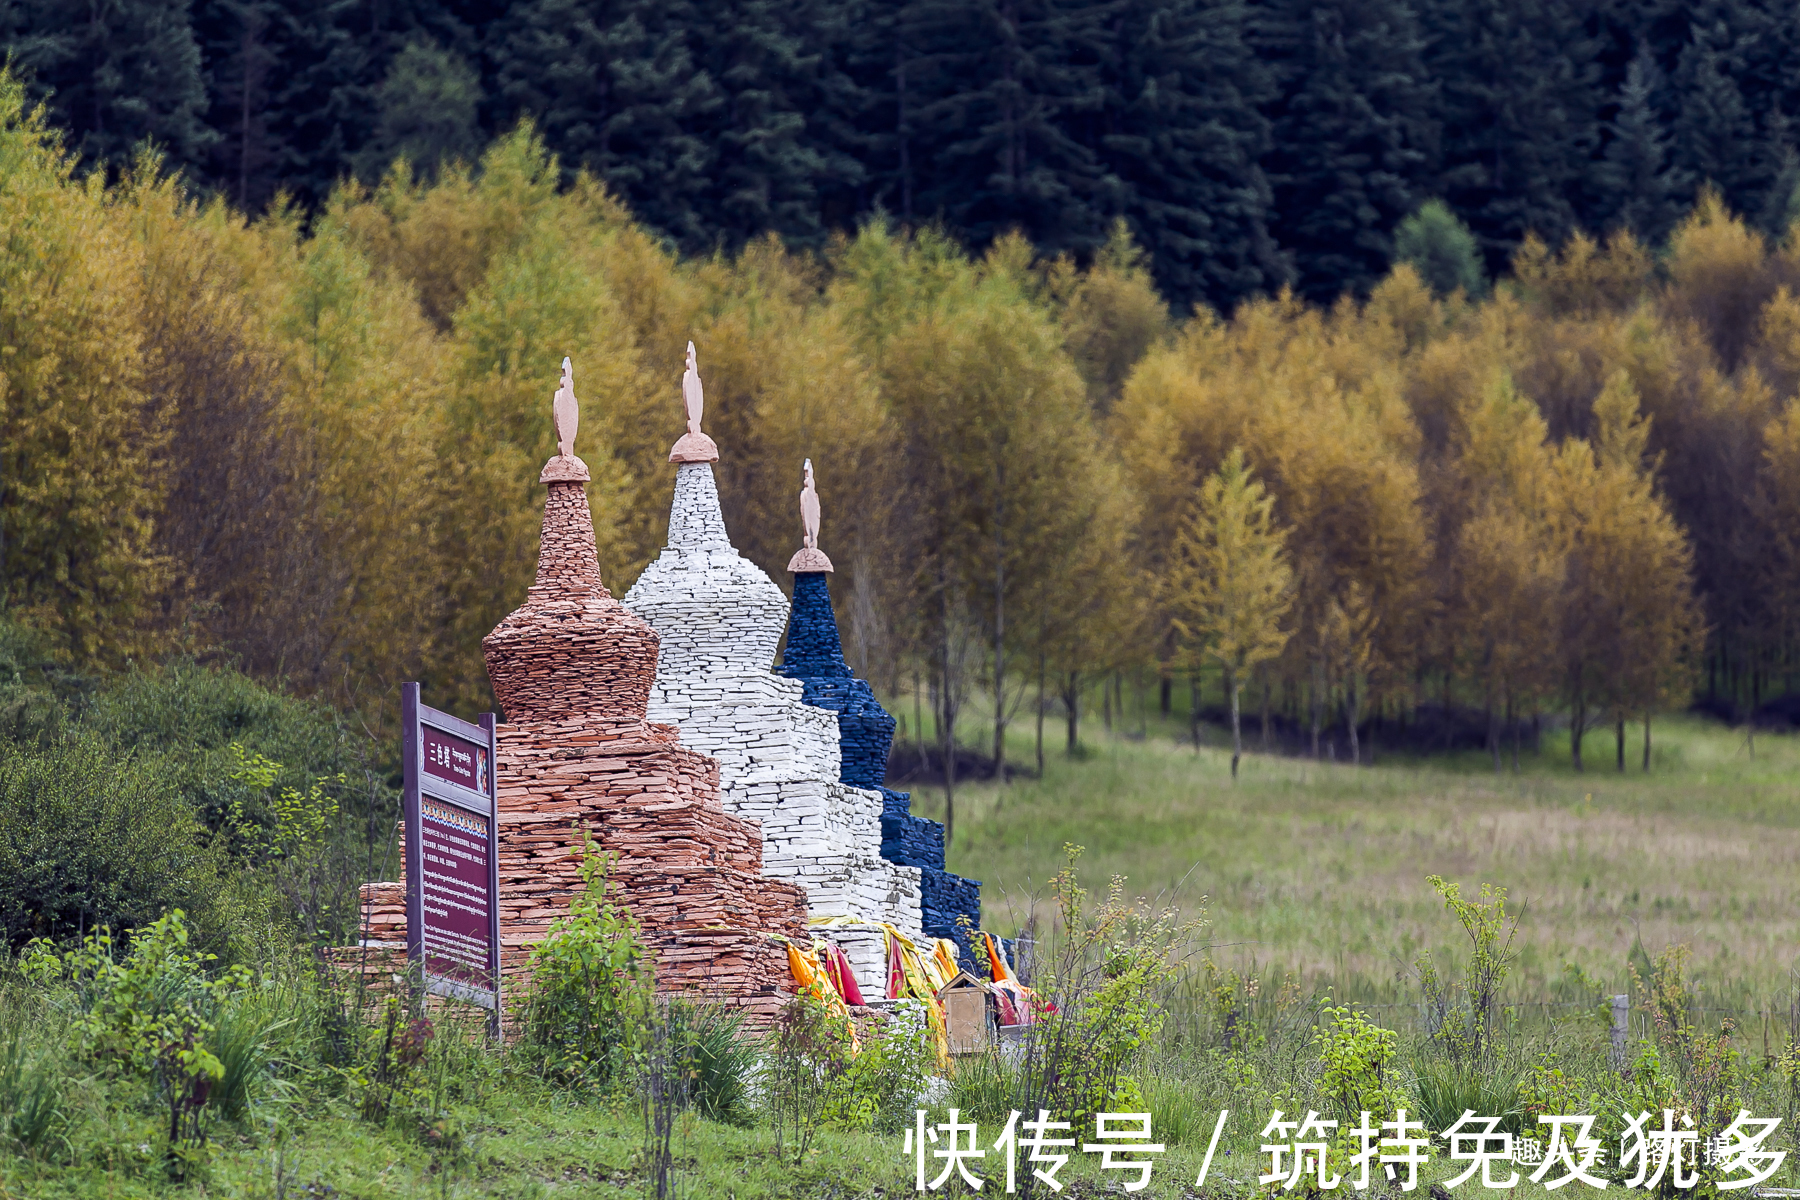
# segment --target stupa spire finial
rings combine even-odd
[[[547,462],[540,475],[540,483],[563,482],[585,482],[591,478],[584,462],[574,455],[573,448],[579,422],[578,404],[573,388],[572,360],[565,355],[562,362],[558,387],[552,398],[552,418],[557,444],[557,454]]]
[[[558,389],[553,399],[553,422],[557,439],[558,455],[562,457],[573,457],[573,446],[579,423],[578,404],[573,390],[572,367],[571,359],[565,355],[563,359]]]
[[[789,560],[788,569],[791,573],[814,572],[833,572],[833,567],[829,559],[818,547],[821,511],[811,460],[806,458],[803,467],[803,485],[798,496],[803,528],[803,547]]]
[[[718,448],[711,438],[701,431],[704,403],[703,388],[698,371],[696,350],[690,340],[687,345],[682,386],[687,431],[670,450],[669,461],[679,463],[709,463],[719,460]]]

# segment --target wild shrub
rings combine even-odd
[[[327,788],[345,783],[344,775],[313,780],[305,792],[294,786],[274,788],[283,766],[253,750],[247,753],[241,744],[234,742],[227,747],[233,761],[229,778],[245,785],[252,794],[271,792],[267,824],[250,819],[245,795],[233,797],[224,824],[254,861],[267,862],[290,861],[317,848],[324,840],[339,810],[337,800]]]
[[[164,912],[179,908],[184,914],[183,929],[210,947],[220,944],[233,891],[226,856],[209,842],[194,813],[153,758],[117,748],[91,732],[75,731],[45,747],[18,746],[0,749],[0,930],[14,949],[37,937],[63,941],[102,927],[120,931],[148,927]]]
[[[1606,1100],[1583,1078],[1559,1064],[1554,1051],[1546,1051],[1518,1080],[1516,1095],[1522,1128],[1529,1134],[1541,1129],[1537,1122],[1540,1116],[1601,1112],[1608,1106]]]
[[[847,1065],[840,1094],[836,1097],[827,1118],[835,1127],[882,1132],[898,1131],[910,1123],[912,1106],[936,1068],[936,1046],[923,1011],[917,1002],[903,1002],[889,1020],[863,1038],[860,1050]]]
[[[1330,1023],[1321,1027],[1316,1035],[1322,1072],[1318,1090],[1343,1129],[1350,1128],[1365,1113],[1384,1120],[1409,1103],[1399,1078],[1398,1034],[1376,1025],[1348,1006],[1326,1007],[1322,1014]]]
[[[1083,848],[1069,844],[1065,869],[1052,881],[1065,938],[1038,987],[1043,1003],[1027,1037],[1019,1077],[1021,1111],[1052,1110],[1078,1123],[1103,1110],[1142,1109],[1142,1093],[1131,1073],[1161,1030],[1166,1014],[1161,994],[1174,975],[1174,949],[1199,923],[1179,924],[1173,911],[1155,912],[1126,900],[1123,877],[1113,877],[1105,900],[1090,912],[1074,866]]]
[[[1633,988],[1650,1014],[1650,1036],[1639,1043],[1638,1053],[1620,1092],[1618,1108],[1630,1113],[1671,1111],[1679,1115],[1682,1130],[1693,1129],[1701,1146],[1727,1128],[1746,1099],[1739,1052],[1732,1044],[1736,1023],[1728,1017],[1710,1030],[1695,1020],[1702,1001],[1698,990],[1687,977],[1686,964],[1691,952],[1684,944],[1667,947],[1652,963],[1647,981],[1632,967]],[[1711,1191],[1717,1174],[1704,1162],[1696,1163],[1703,1191]],[[1673,1171],[1658,1184],[1658,1193],[1674,1195]]]
[[[632,913],[608,894],[608,857],[597,852],[590,835],[583,831],[582,886],[572,897],[568,914],[553,922],[546,938],[532,950],[530,960],[531,991],[526,999],[521,1052],[547,1077],[563,1086],[601,1091],[623,1077],[635,1037],[649,1026],[653,964]]]
[[[75,948],[60,952],[43,940],[30,944],[22,965],[27,975],[43,983],[60,979],[73,987],[79,1008],[70,1030],[77,1053],[114,1076],[131,1076],[147,1081],[153,1100],[167,1118],[165,1163],[171,1174],[183,1178],[206,1159],[208,1101],[226,1069],[210,1045],[221,1007],[250,986],[253,976],[241,965],[208,975],[216,956],[192,949],[184,915],[177,909],[134,934],[122,959],[116,959],[110,932],[91,933]]]
[[[765,1100],[775,1137],[775,1152],[778,1158],[789,1157],[799,1163],[811,1148],[815,1134],[843,1104],[853,1059],[851,1031],[840,1015],[808,989],[794,994],[778,1015],[766,1041]]]
[[[382,1020],[374,1032],[369,1058],[347,1070],[346,1076],[363,1118],[375,1124],[384,1124],[397,1112],[417,1099],[422,1086],[419,1077],[436,1030],[430,1019],[409,1011],[398,996],[389,995],[384,1001]]]
[[[1496,1051],[1496,1027],[1502,1015],[1500,992],[1517,955],[1514,943],[1520,917],[1506,912],[1506,889],[1482,884],[1479,901],[1464,900],[1458,885],[1434,874],[1427,879],[1463,928],[1471,944],[1470,957],[1461,980],[1445,980],[1427,954],[1415,964],[1425,1001],[1427,1030],[1433,1044],[1458,1068],[1484,1069],[1491,1065]]]

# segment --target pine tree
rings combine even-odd
[[[353,0],[200,0],[194,16],[213,78],[210,124],[219,134],[209,177],[241,207],[254,213],[283,192],[307,209],[320,207],[337,181],[351,170],[354,156],[374,134],[379,112],[377,94],[391,54],[398,50],[392,30],[377,23],[377,12]]]
[[[271,31],[280,18],[279,0],[203,0],[195,14],[196,27],[211,72],[209,124],[219,136],[206,173],[207,180],[241,211],[257,211],[274,193],[276,185],[271,170],[277,155],[269,140],[269,87],[280,71]]]
[[[1284,552],[1286,534],[1272,519],[1273,500],[1247,467],[1242,449],[1235,448],[1204,485],[1178,530],[1168,585],[1174,627],[1192,668],[1197,669],[1202,658],[1216,661],[1222,669],[1231,712],[1233,740],[1232,777],[1236,781],[1241,751],[1240,697],[1243,686],[1253,668],[1280,655],[1289,635],[1280,627],[1291,606],[1292,573]]]
[[[1386,273],[1393,256],[1391,229],[1418,203],[1417,191],[1433,164],[1437,132],[1431,114],[1436,91],[1425,70],[1417,19],[1407,0],[1340,0],[1319,4],[1290,1],[1278,6],[1277,35],[1263,40],[1284,80],[1283,96],[1273,109],[1274,148],[1267,161],[1274,188],[1277,240],[1294,257],[1298,292],[1313,302],[1330,303],[1346,290],[1365,295]]]
[[[1408,264],[1416,270],[1420,278],[1442,297],[1460,289],[1467,296],[1479,296],[1487,287],[1478,245],[1468,227],[1440,201],[1432,199],[1398,225],[1393,239],[1395,262]]]
[[[1492,272],[1498,270],[1527,232],[1535,232],[1555,246],[1578,224],[1578,204],[1592,185],[1593,155],[1599,144],[1603,103],[1597,39],[1586,32],[1576,0],[1465,0],[1427,11],[1428,62],[1441,86],[1442,164],[1438,190],[1449,206],[1471,226]]]
[[[1099,204],[1100,170],[1094,149],[1074,136],[1080,113],[1098,101],[1097,67],[1091,56],[1099,7],[1068,0],[913,0],[902,9],[899,30],[907,48],[907,143],[911,210],[917,220],[938,217],[979,248],[1015,227],[1045,251],[1088,251],[1105,241],[1108,222]]]
[[[818,196],[821,185],[851,183],[861,174],[856,161],[808,134],[809,114],[822,105],[836,70],[821,48],[831,9],[825,0],[703,0],[697,6],[696,61],[714,81],[721,99],[689,127],[712,152],[712,167],[697,200],[709,240],[734,248],[766,233],[777,233],[791,244],[823,246]]]
[[[1691,182],[1685,172],[1671,162],[1670,148],[1656,108],[1656,98],[1662,87],[1660,72],[1646,42],[1631,61],[1618,94],[1618,111],[1610,126],[1611,139],[1604,153],[1599,186],[1610,221],[1633,231],[1640,239],[1655,244],[1662,241],[1683,215],[1686,196],[1691,195]]]
[[[627,201],[636,216],[675,242],[695,248],[710,245],[713,235],[696,202],[716,172],[715,150],[698,131],[699,120],[723,103],[719,85],[697,62],[698,13],[688,0],[531,0],[514,8],[495,35],[498,90],[513,112],[532,116],[567,170],[589,168]],[[718,29],[711,36],[729,37],[729,30]]]
[[[1757,180],[1759,142],[1756,125],[1735,79],[1743,67],[1742,45],[1723,20],[1693,26],[1691,42],[1681,51],[1673,80],[1679,102],[1672,130],[1672,147],[1674,162],[1697,183],[1718,186],[1730,203],[1741,210]]]
[[[1113,12],[1084,26],[1100,68],[1103,108],[1082,118],[1083,136],[1104,172],[1112,212],[1125,217],[1137,242],[1149,253],[1158,287],[1178,312],[1202,301],[1227,311],[1252,294],[1277,292],[1292,270],[1271,233],[1273,194],[1261,163],[1271,147],[1271,126],[1261,108],[1275,97],[1274,75],[1249,44],[1250,8],[1241,0],[1124,0]]]
[[[173,165],[191,169],[203,163],[217,135],[204,123],[207,99],[201,52],[190,18],[189,0],[113,0],[77,6],[58,0],[21,0],[0,10],[0,39],[16,70],[28,81],[33,98],[49,97],[54,120],[70,133],[69,145],[87,163],[119,170],[129,166],[139,143],[155,142]]]
[[[819,6],[811,40],[820,57],[816,85],[806,111],[805,144],[830,167],[816,182],[820,226],[827,231],[852,231],[866,215],[878,209],[895,213],[898,115],[896,105],[896,24],[900,5],[893,0],[840,0]]]
[[[380,115],[372,138],[355,157],[358,174],[367,181],[378,180],[393,160],[404,157],[418,173],[434,177],[439,164],[453,159],[472,164],[482,147],[479,114],[482,97],[478,73],[459,55],[428,41],[410,43],[394,58],[377,93]]]
[[[1794,221],[1800,217],[1800,151],[1796,150],[1791,121],[1778,106],[1769,112],[1764,123],[1764,139],[1767,156],[1773,165],[1773,173],[1763,199],[1756,223],[1763,232],[1778,242],[1784,239]]]

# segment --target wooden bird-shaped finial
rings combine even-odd
[[[799,504],[803,527],[803,545],[788,562],[788,571],[795,573],[828,573],[834,571],[830,559],[818,547],[821,518],[821,506],[815,483],[812,461],[808,457],[803,464],[803,485],[799,493]]]
[[[816,489],[811,461],[809,457],[804,463],[804,481],[799,496],[804,535],[803,545],[808,549],[817,550],[821,515],[819,498]]]
[[[562,363],[561,375],[558,388],[553,399],[553,423],[557,440],[558,455],[562,457],[573,457],[573,447],[579,423],[578,405],[573,389],[571,358],[565,357]]]
[[[693,342],[688,341],[682,387],[687,419],[687,433],[696,435],[700,434],[704,405],[703,389],[697,369],[696,351]]]
[[[682,379],[682,394],[686,415],[686,432],[670,450],[669,461],[684,464],[717,462],[719,455],[717,446],[701,429],[704,405],[704,394],[698,370],[696,349],[690,340],[686,349],[684,373]]]

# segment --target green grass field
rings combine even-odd
[[[1036,911],[1041,931],[1051,917],[1047,886],[1069,841],[1085,846],[1080,878],[1092,893],[1124,874],[1130,891],[1211,921],[1186,952],[1260,981],[1233,993],[1245,1021],[1233,1037],[1205,1009],[1205,969],[1189,972],[1164,999],[1171,1020],[1134,1070],[1166,1153],[1148,1196],[1255,1200],[1266,1161],[1258,1131],[1273,1109],[1326,1108],[1319,1036],[1324,994],[1357,1003],[1397,1035],[1387,1081],[1423,1110],[1430,1079],[1444,1079],[1445,1049],[1418,1028],[1419,990],[1407,967],[1429,949],[1452,978],[1467,964],[1467,941],[1424,877],[1442,873],[1472,892],[1485,882],[1504,886],[1521,919],[1518,967],[1505,994],[1531,1020],[1506,1017],[1473,1091],[1437,1094],[1438,1129],[1467,1103],[1530,1127],[1528,1107],[1610,1114],[1695,1102],[1791,1117],[1800,1103],[1800,1080],[1781,1065],[1800,930],[1792,871],[1800,845],[1800,738],[1743,735],[1696,719],[1663,722],[1652,772],[1613,773],[1610,737],[1596,738],[1589,755],[1608,769],[1572,772],[1565,745],[1552,742],[1515,777],[1478,755],[1357,767],[1251,754],[1234,786],[1216,729],[1198,755],[1169,724],[1132,739],[1092,728],[1082,757],[1049,753],[1043,778],[960,788],[951,868],[983,880],[985,926],[1010,933]],[[200,1196],[393,1200],[645,1196],[644,1136],[631,1087],[595,1096],[548,1087],[512,1056],[444,1036],[424,1069],[446,1083],[439,1125],[360,1119],[344,1072],[325,1061],[312,1020],[271,1026],[283,1064],[242,1119],[217,1122],[207,1164],[192,1181],[172,1183],[158,1167],[160,1119],[132,1085],[105,1082],[60,1050],[59,1009],[15,982],[0,990],[0,1031],[70,1065],[60,1087],[64,1131],[34,1150],[0,1153],[0,1200]],[[687,1115],[677,1122],[675,1196],[692,1198],[889,1197],[914,1193],[900,1133],[823,1128],[801,1164],[778,1161],[767,1115],[742,1130]],[[1629,959],[1639,941],[1651,957],[1674,943],[1693,949],[1691,1006],[1733,1008],[1740,1020],[1724,1082],[1686,1050],[1660,1075],[1622,1076],[1608,1060],[1606,1023],[1595,1011],[1596,987],[1626,991]],[[1003,1070],[966,1060],[930,1117],[942,1121],[950,1104],[978,1117],[989,1144],[1009,1103]],[[1076,1155],[1063,1176],[1079,1198],[1117,1192],[1091,1155]],[[1219,1109],[1233,1113],[1205,1190],[1192,1187]],[[0,1061],[0,1137],[17,1118],[20,1083]],[[1567,1071],[1568,1093],[1545,1100],[1535,1069]],[[915,810],[942,818],[942,792],[919,787]],[[1438,1152],[1422,1180],[1444,1182],[1461,1168]],[[1635,1033],[1652,1039],[1643,990],[1633,986]],[[1719,1030],[1712,1015],[1696,1011],[1699,1046]],[[1032,761],[1028,727],[1011,745],[1015,762]],[[1791,1119],[1775,1145],[1800,1150]],[[1545,1189],[1524,1183],[1510,1194],[1551,1200]],[[1770,1183],[1799,1183],[1791,1162]],[[1487,1195],[1473,1182],[1452,1194]]]
[[[1234,787],[1220,730],[1207,729],[1197,755],[1179,723],[1152,726],[1141,740],[1109,734],[1090,721],[1080,759],[1049,749],[1043,778],[959,786],[951,870],[983,880],[984,924],[1011,933],[1035,910],[1046,920],[1043,883],[1060,867],[1065,842],[1087,847],[1080,868],[1090,887],[1111,874],[1125,875],[1132,893],[1207,913],[1206,949],[1218,963],[1261,974],[1293,972],[1309,988],[1330,984],[1341,997],[1410,999],[1401,980],[1421,950],[1462,952],[1461,934],[1425,878],[1440,873],[1472,893],[1484,882],[1503,886],[1521,914],[1515,997],[1549,995],[1571,960],[1610,988],[1625,989],[1627,957],[1638,940],[1652,956],[1669,944],[1687,944],[1694,953],[1694,972],[1713,995],[1742,1006],[1788,1008],[1800,936],[1800,737],[1758,735],[1752,749],[1741,732],[1695,718],[1675,718],[1656,726],[1652,770],[1641,772],[1641,735],[1627,734],[1627,773],[1615,772],[1611,733],[1591,737],[1585,774],[1570,768],[1566,734],[1548,736],[1542,755],[1525,755],[1519,775],[1496,773],[1480,753],[1415,761],[1386,758],[1370,768],[1248,753]],[[914,811],[943,820],[942,789],[917,787]],[[1008,748],[1014,762],[1033,762],[1029,726],[1017,726]]]

